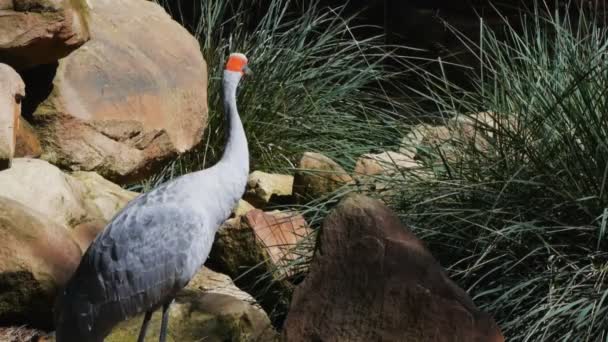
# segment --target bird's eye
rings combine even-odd
[[[20,104],[22,101],[24,97],[22,94],[15,94],[15,102],[18,104]]]

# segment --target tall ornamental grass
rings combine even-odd
[[[504,31],[493,31],[481,22],[479,43],[455,33],[477,58],[479,66],[473,80],[473,90],[461,88],[442,77],[420,70],[419,74],[426,82],[426,89],[415,90],[434,105],[437,113],[473,123],[477,132],[471,137],[428,146],[423,162],[428,172],[419,178],[420,172],[404,173],[390,181],[399,194],[393,203],[460,285],[473,295],[476,303],[484,310],[494,315],[509,341],[605,341],[608,337],[608,242],[607,238],[608,200],[608,34],[593,14],[576,16],[549,11],[540,3],[533,12],[523,16],[517,28],[505,21]]]
[[[192,7],[168,1],[161,2],[175,18],[195,18],[193,22],[184,23],[200,42],[203,54],[208,64],[209,77],[208,96],[210,121],[204,140],[200,147],[183,156],[149,181],[144,189],[186,172],[204,168],[219,158],[224,144],[221,84],[223,65],[230,52],[242,52],[248,55],[254,75],[244,80],[238,98],[238,107],[248,137],[253,169],[282,170],[293,167],[300,154],[305,151],[321,151],[350,164],[355,156],[373,147],[394,144],[398,119],[411,109],[402,101],[398,101],[387,94],[401,88],[397,85],[399,77],[407,71],[402,68],[388,68],[389,62],[404,59],[394,52],[392,47],[384,45],[382,36],[370,34],[364,39],[356,38],[354,31],[376,32],[374,27],[354,27],[352,20],[341,15],[342,8],[333,9],[320,6],[316,1],[266,0],[219,0],[194,2]]]

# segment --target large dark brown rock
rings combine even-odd
[[[396,215],[380,202],[363,196],[357,195],[345,199],[325,220],[319,243],[308,276],[296,289],[284,329],[284,339],[289,342],[306,341],[400,341],[437,341],[498,342],[504,340],[498,327],[490,316],[477,309],[467,293],[450,280],[440,265],[420,241],[401,223]]]

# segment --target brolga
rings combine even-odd
[[[141,313],[145,313],[138,340],[143,342],[153,311],[163,310],[159,341],[166,341],[169,308],[178,291],[186,285],[207,259],[217,230],[228,217],[245,190],[249,169],[249,158],[247,141],[237,109],[236,100],[237,87],[243,75],[249,73],[248,60],[244,54],[234,53],[229,56],[223,75],[224,110],[227,136],[225,149],[220,161],[208,169],[187,174],[166,183],[136,198],[120,211],[95,239],[85,253],[75,273],[58,296],[55,309],[56,338],[58,342],[101,342],[119,322]]]

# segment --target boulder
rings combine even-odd
[[[42,152],[41,144],[36,131],[22,116],[19,121],[19,126],[16,135],[16,143],[14,157],[18,158],[23,157],[36,158],[40,156]]]
[[[289,263],[298,257],[292,249],[312,232],[302,215],[294,212],[282,212],[278,211],[266,212],[254,208],[241,217],[228,220],[217,233],[210,259],[211,264],[217,269],[236,279],[252,267],[256,267],[256,272],[264,273],[269,272],[274,274],[278,280],[283,279],[294,272],[288,270]]]
[[[237,204],[232,213],[232,217],[240,217],[245,215],[250,211],[255,209],[255,207],[253,206],[248,202],[242,199],[240,199]]]
[[[28,207],[41,213],[49,219],[62,226],[71,227],[89,218],[84,202],[85,187],[71,176],[45,161],[37,159],[19,158],[14,160],[13,165],[10,169],[0,172],[0,195],[14,200]]]
[[[398,217],[380,202],[360,195],[346,197],[325,220],[318,245],[307,278],[296,288],[284,327],[283,338],[287,342],[308,341],[459,341],[483,342],[504,341],[500,331],[492,317],[477,309],[467,293],[450,280],[443,269],[421,242],[400,222]]]
[[[52,309],[54,297],[58,288],[64,284],[78,265],[81,257],[81,250],[64,227],[48,219],[45,215],[8,198],[0,197],[0,322],[6,325],[11,324],[27,324],[37,327],[49,329],[52,325]]]
[[[272,265],[270,269],[275,270],[275,275],[279,280],[289,276],[293,275],[297,272],[292,263],[302,255],[295,253],[295,248],[305,239],[310,236],[312,232],[309,228],[303,216],[296,212],[282,211],[263,212],[262,210],[256,209],[248,212],[244,217],[245,223],[254,233],[259,247],[264,249],[268,256],[265,260]]]
[[[75,172],[70,175],[84,186],[84,204],[89,215],[106,221],[110,221],[118,211],[124,207],[129,202],[139,195],[138,193],[126,190],[119,186],[105,179],[95,172]]]
[[[37,159],[18,158],[13,161],[13,168],[0,172],[0,195],[14,200],[45,215],[49,219],[62,226],[71,227],[93,220],[109,220],[118,210],[126,205],[137,194],[125,190],[93,173],[77,173],[73,176],[67,174],[45,161]]]
[[[318,198],[335,191],[344,185],[353,181],[349,174],[337,163],[331,159],[319,153],[306,152],[300,160],[296,174],[295,172],[293,190],[295,195],[299,198],[304,200]]]
[[[101,233],[109,221],[102,219],[91,219],[80,223],[74,227],[70,232],[72,236],[80,248],[83,253],[87,250],[90,245],[99,233]]]
[[[105,178],[122,183],[137,181],[152,173],[167,160],[199,143],[207,123],[207,69],[197,40],[175,21],[155,2],[132,0],[90,0],[89,23],[92,39],[79,49],[59,61],[50,95],[34,111],[33,118],[41,137],[44,152],[42,158],[65,169],[77,171],[95,171]]]
[[[280,202],[290,198],[292,196],[293,190],[294,177],[290,175],[274,174],[267,173],[260,171],[254,171],[249,176],[246,191],[243,198],[257,208],[263,208],[271,202]]]
[[[400,192],[393,185],[394,181],[403,181],[411,177],[416,178],[426,177],[428,171],[422,168],[422,165],[405,153],[390,151],[376,154],[363,154],[356,162],[353,176],[360,191],[377,196],[388,202],[392,198],[400,196]]]
[[[42,331],[23,326],[17,327],[0,327],[0,341],[9,342],[44,342],[49,341],[44,337],[46,337],[46,333]]]
[[[377,154],[363,154],[356,162],[354,173],[355,177],[361,177],[381,175],[391,175],[396,173],[400,170],[414,169],[420,167],[420,165],[408,155],[397,152],[389,151]]]
[[[276,333],[273,329],[266,313],[258,306],[253,298],[237,288],[229,277],[204,268],[191,280],[187,287],[179,293],[169,312],[170,318],[167,342],[189,342],[202,341],[217,342],[230,341],[239,342],[252,341],[267,342],[278,341]],[[140,316],[120,324],[104,341],[108,342],[136,341],[144,317]],[[160,327],[160,318],[161,314],[159,309],[152,317],[145,341],[157,341]]]
[[[207,265],[215,270],[225,273],[234,279],[237,285],[255,296],[263,307],[270,313],[283,299],[283,295],[291,293],[292,286],[289,279],[298,273],[297,264],[292,262],[302,255],[295,247],[306,243],[306,238],[312,235],[302,215],[291,212],[266,212],[256,209],[250,211],[244,216],[228,220],[218,231]]]
[[[474,114],[460,115],[445,121],[444,125],[435,126],[427,124],[420,124],[412,127],[411,131],[402,141],[399,152],[427,164],[443,164],[447,162],[454,164],[461,162],[465,149],[473,148],[482,153],[491,153],[492,139],[498,138],[502,135],[496,132],[516,131],[518,123],[516,117],[492,112],[480,112]]]
[[[21,113],[21,100],[25,94],[25,86],[23,81],[19,75],[10,66],[0,63],[0,171],[11,167],[11,162],[15,152],[16,139],[19,125],[19,120]]]
[[[87,0],[70,0],[66,1],[52,0],[18,0],[8,1],[0,1],[0,62],[8,64],[18,69],[25,69],[36,65],[52,63],[65,56],[86,42],[89,38],[88,24],[87,20],[88,14]]]

